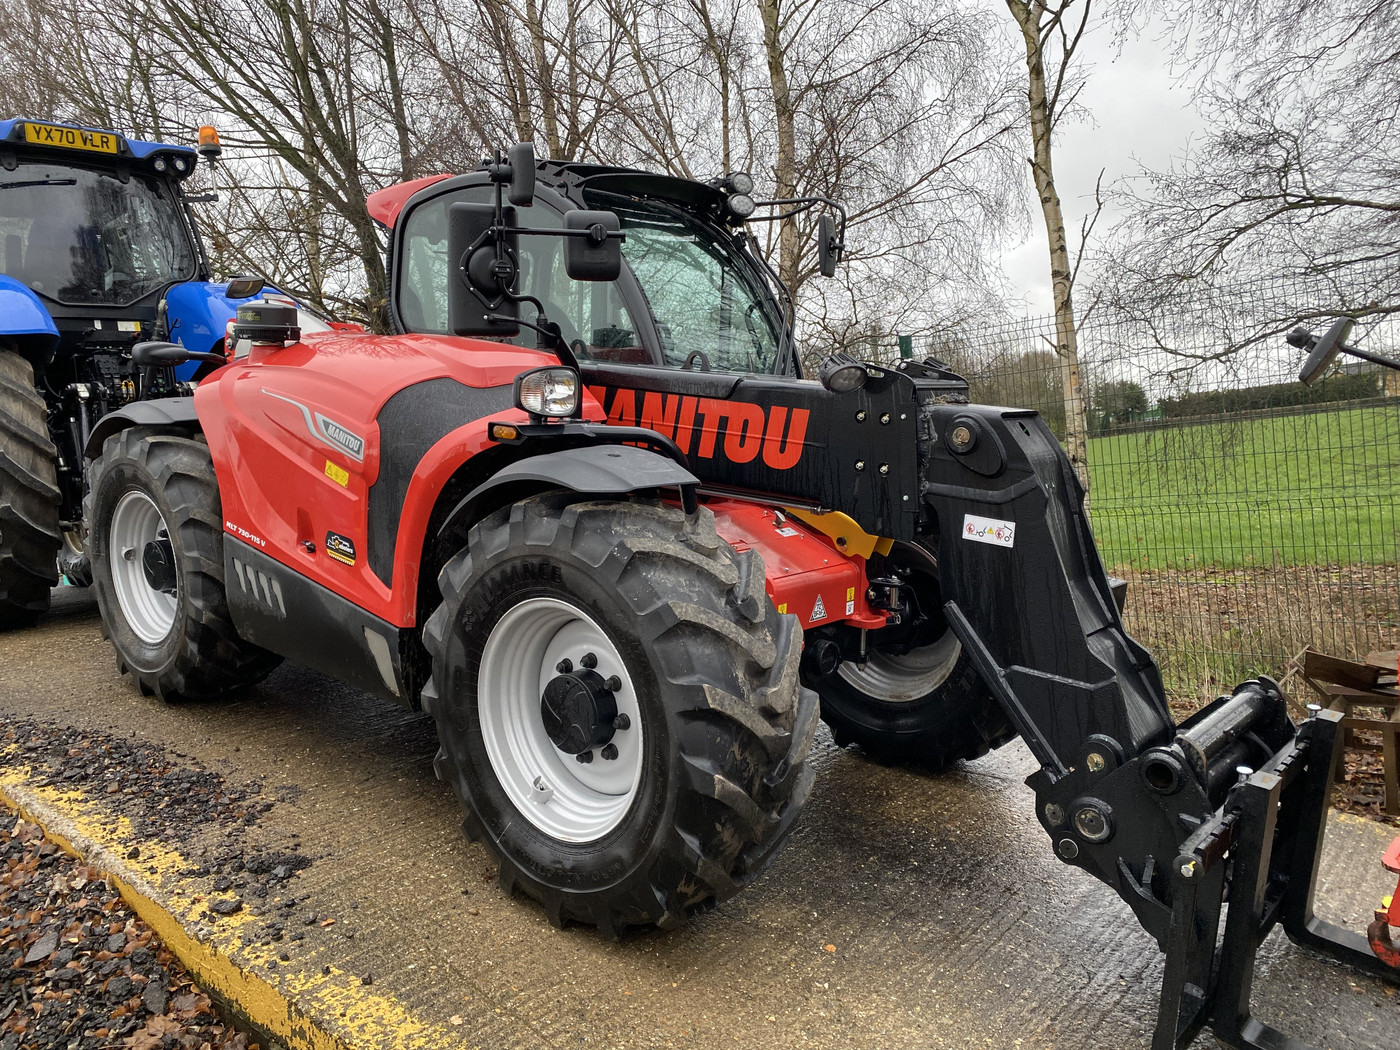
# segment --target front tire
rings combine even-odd
[[[813,783],[807,757],[817,721],[817,697],[799,686],[800,633],[794,617],[778,615],[765,595],[762,560],[752,552],[738,554],[717,536],[708,510],[689,520],[678,510],[653,503],[588,502],[553,493],[506,507],[472,528],[466,549],[447,563],[438,580],[445,600],[426,624],[424,640],[433,658],[433,678],[423,695],[442,741],[435,767],[464,803],[466,835],[484,842],[500,861],[500,881],[539,900],[555,926],[571,920],[596,925],[607,936],[636,925],[671,926],[739,890],[763,872],[792,827]],[[572,718],[558,718],[565,693],[573,697]]]
[[[222,518],[217,482],[206,444],[190,438],[133,427],[106,439],[101,457],[93,464],[86,514],[94,594],[102,616],[103,632],[115,648],[120,672],[131,674],[141,692],[167,701],[217,699],[244,689],[264,679],[281,658],[239,638],[230,618],[225,591]]]
[[[46,404],[35,388],[32,364],[13,351],[0,350],[0,630],[30,625],[49,608],[51,587],[57,582],[57,558],[60,546],[60,492],[57,486],[57,451],[48,434]]]

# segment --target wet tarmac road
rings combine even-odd
[[[284,666],[247,699],[228,704],[164,706],[118,677],[109,645],[99,637],[96,611],[81,592],[63,591],[54,613],[37,628],[0,637],[0,714],[154,741],[238,780],[255,779],[279,802],[260,819],[267,835],[297,841],[314,863],[297,875],[298,911],[337,919],[289,948],[284,968],[319,969],[323,962],[365,976],[451,1044],[490,1047],[1147,1047],[1161,974],[1160,955],[1124,904],[1095,880],[1056,861],[1031,811],[1030,755],[1019,743],[939,778],[878,766],[818,736],[818,785],[796,832],[769,872],[750,889],[679,931],[642,933],[608,944],[586,929],[553,930],[533,902],[500,894],[489,854],[461,838],[455,800],[431,773],[435,739],[431,723],[299,668]],[[1256,985],[1257,1014],[1320,1046],[1393,1050],[1400,1045],[1400,994],[1294,948],[1276,934],[1266,947]],[[1376,852],[1324,871],[1323,915],[1356,927],[1387,889]]]

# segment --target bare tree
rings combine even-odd
[[[1076,0],[1007,0],[1008,8],[1020,31],[1024,43],[1027,74],[1027,113],[1031,135],[1030,164],[1048,238],[1056,335],[1054,350],[1059,360],[1065,412],[1063,443],[1086,494],[1090,484],[1087,457],[1088,419],[1081,383],[1073,293],[1077,267],[1073,264],[1053,169],[1053,138],[1056,124],[1073,100],[1075,89],[1070,74],[1075,54],[1082,40],[1090,12],[1090,0],[1081,2],[1076,23],[1071,12]]]
[[[1113,236],[1113,293],[1117,304],[1144,313],[1183,299],[1202,300],[1238,281],[1264,276],[1305,289],[1306,300],[1255,311],[1246,324],[1233,326],[1221,353],[1273,337],[1297,322],[1340,312],[1371,318],[1400,312],[1400,92],[1400,3],[1395,0],[1194,0],[1162,11],[1173,34],[1174,57],[1190,74],[1207,128],[1206,138],[1163,171],[1148,171],[1120,191],[1120,202],[1130,213]]]
[[[808,342],[843,344],[931,329],[947,313],[984,300],[983,246],[998,235],[1014,198],[1012,137],[1019,113],[987,12],[953,5],[903,5],[890,0],[680,0],[536,0],[15,0],[0,11],[0,55],[24,73],[0,84],[11,110],[49,119],[75,119],[150,136],[183,138],[208,119],[219,125],[229,148],[219,187],[225,199],[207,212],[216,265],[262,273],[317,304],[385,326],[387,288],[382,237],[364,209],[367,193],[403,178],[475,167],[485,149],[526,138],[551,158],[629,164],[705,180],[740,168],[754,173],[762,196],[825,196],[845,201],[850,211],[846,267],[837,281],[816,283],[815,213],[755,229],[798,301]],[[36,39],[72,40],[29,63]]]

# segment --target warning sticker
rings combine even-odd
[[[961,537],[966,540],[1008,547],[1014,547],[1015,522],[986,518],[966,513]]]
[[[819,593],[811,614],[809,618],[809,622],[814,622],[827,618],[827,613],[822,598]]]
[[[796,536],[800,534],[797,529],[796,529],[789,526],[776,529],[778,535],[786,537]]]
[[[849,616],[853,615],[855,608],[855,587],[847,588],[846,599],[845,615]]]
[[[338,484],[342,486],[348,486],[349,473],[343,468],[329,460],[325,461],[325,475]]]

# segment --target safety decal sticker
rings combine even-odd
[[[325,543],[327,555],[347,565],[353,566],[356,562],[356,552],[353,540],[333,531],[327,531]]]
[[[1015,522],[986,518],[966,513],[962,531],[962,539],[992,544],[1010,548],[1014,546]]]
[[[846,599],[845,615],[850,616],[854,614],[855,608],[855,587],[847,588]]]
[[[809,622],[815,622],[826,618],[827,614],[822,597],[819,593],[811,614],[809,618]]]
[[[349,476],[349,472],[343,468],[329,460],[325,461],[325,475],[338,484],[343,487],[348,485]]]

